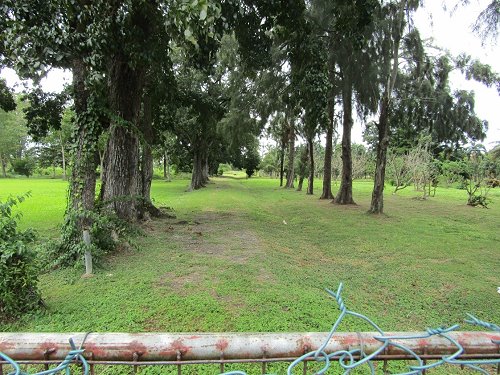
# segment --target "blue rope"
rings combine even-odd
[[[354,369],[364,365],[369,367],[370,374],[375,375],[375,367],[372,361],[389,347],[397,348],[412,357],[419,363],[415,366],[409,366],[408,371],[396,375],[412,375],[423,374],[427,370],[447,364],[464,366],[483,374],[488,375],[488,371],[478,366],[500,364],[500,359],[484,360],[461,360],[457,359],[464,353],[464,347],[458,342],[447,334],[460,328],[459,324],[448,327],[428,328],[425,334],[398,336],[386,336],[383,330],[367,316],[348,310],[341,295],[343,286],[341,282],[336,292],[326,289],[327,293],[336,301],[339,308],[340,314],[334,323],[326,339],[318,349],[305,354],[292,362],[288,367],[287,375],[293,375],[293,371],[296,367],[307,359],[312,358],[317,362],[324,363],[323,368],[314,374],[321,375],[331,369],[333,357],[338,358],[337,363],[344,369],[344,374],[348,374]],[[349,315],[365,321],[381,335],[373,337],[382,343],[381,347],[368,356],[362,349],[342,350],[329,354],[324,351],[345,317]],[[405,345],[396,342],[393,340],[415,340],[428,338],[434,336],[441,336],[454,345],[457,349],[453,354],[443,357],[439,360],[430,364],[426,365],[420,356]],[[466,322],[493,331],[500,331],[500,327],[494,324],[482,321],[469,314]],[[234,371],[220,375],[246,375],[246,372]],[[492,341],[499,344],[500,342]]]
[[[89,366],[86,360],[83,355],[84,349],[82,349],[83,344],[85,340],[88,335],[88,332],[85,336],[79,349],[76,348],[74,342],[70,337],[69,341],[71,349],[66,356],[62,362],[55,368],[32,374],[31,375],[47,375],[57,374],[58,372],[65,371],[66,375],[71,375],[70,364],[77,362],[81,362],[83,366],[83,375],[89,375]],[[29,373],[21,371],[19,364],[13,360],[13,359],[1,352],[0,351],[0,356],[14,368],[14,371],[7,374],[8,375],[29,375]]]

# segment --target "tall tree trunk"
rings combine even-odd
[[[333,144],[334,110],[333,106],[334,104],[333,102],[329,104],[329,122],[326,135],[325,157],[324,162],[323,190],[322,194],[320,199],[326,199],[330,200],[334,199],[332,192],[331,186],[332,182],[332,166]]]
[[[98,152],[99,158],[100,178],[102,184],[104,181],[104,161],[105,163],[104,151],[99,150]]]
[[[305,177],[301,176],[299,178],[297,190],[299,192],[303,191],[302,190],[304,178]]]
[[[309,171],[308,182],[307,195],[313,195],[314,193],[314,182],[315,172],[314,155],[314,151],[313,138],[309,136],[307,140],[308,144],[308,153]]]
[[[143,115],[141,123],[142,125],[143,140],[142,149],[141,172],[142,197],[144,206],[143,211],[144,218],[146,218],[150,215],[158,217],[161,213],[154,205],[151,200],[151,188],[153,176],[153,167],[152,144],[154,140],[154,137],[152,125],[152,117],[151,98],[149,93],[145,93],[143,100]]]
[[[143,192],[141,187],[140,178],[141,174],[139,161],[140,145],[138,132],[144,85],[144,70],[139,68],[134,69],[130,67],[124,56],[116,56],[112,62],[109,74],[110,90],[109,99],[111,108],[119,120],[112,123],[106,154],[105,169],[105,179],[103,199],[112,208],[119,218],[133,222],[143,217],[143,206],[140,198]]]
[[[87,74],[87,70],[83,61],[79,59],[74,59],[72,66],[74,95],[73,98],[76,117],[75,144],[74,152],[72,156],[72,165],[69,198],[69,209],[80,212],[84,214],[94,210],[96,179],[96,170],[97,164],[96,157],[97,151],[96,147],[99,133],[96,129],[96,124],[88,123],[86,113],[90,93],[86,86],[85,81]],[[85,214],[77,223],[80,231],[91,224],[91,220]]]
[[[188,190],[190,191],[197,190],[205,186],[205,182],[203,176],[203,171],[204,167],[203,160],[204,162],[203,153],[201,148],[195,148],[193,156],[193,168],[191,184]]]
[[[280,151],[280,187],[283,187],[284,175],[284,164],[285,146],[285,142],[282,141]]]
[[[203,167],[202,171],[204,183],[205,185],[209,180],[209,163],[208,152],[205,152],[203,155],[203,159],[202,163]]]
[[[288,144],[288,169],[287,180],[285,188],[294,188],[294,181],[295,175],[294,166],[295,144],[295,124],[291,121],[289,125]]]
[[[352,192],[352,165],[351,142],[351,131],[353,122],[352,115],[352,84],[348,75],[346,74],[343,80],[343,88],[342,92],[343,106],[343,125],[342,148],[342,172],[340,188],[335,199],[335,203],[344,205],[349,204],[355,204]]]
[[[66,180],[67,178],[66,165],[65,150],[63,142],[62,135],[60,135],[61,149],[62,162],[63,174],[63,179]]]
[[[387,97],[384,97],[382,101],[379,121],[377,125],[378,131],[377,156],[374,180],[374,186],[372,194],[371,204],[369,212],[372,213],[379,214],[383,213],[383,208],[384,204],[383,200],[383,196],[385,180],[385,174],[387,159],[387,151],[389,142],[388,125],[388,112],[389,102]]]
[[[166,181],[167,179],[167,152],[164,152],[163,159],[163,176]]]
[[[374,188],[372,194],[372,198],[369,213],[382,214],[384,206],[383,197],[385,178],[385,172],[387,160],[387,151],[389,143],[389,109],[391,102],[391,97],[396,81],[399,65],[399,47],[404,25],[405,11],[405,1],[401,1],[399,5],[399,11],[397,23],[395,25],[395,31],[390,35],[395,37],[392,48],[392,60],[393,64],[381,102],[380,109],[380,115],[378,125],[378,134],[377,155],[376,168],[374,180]]]
[[[0,156],[0,160],[2,168],[2,174],[5,179],[7,177],[6,170],[7,159],[1,155]]]

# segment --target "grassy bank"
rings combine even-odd
[[[1,328],[10,331],[266,331],[327,331],[338,314],[337,306],[324,292],[323,287],[335,288],[342,280],[345,284],[345,298],[348,308],[368,315],[388,331],[420,330],[463,321],[466,312],[498,324],[500,273],[499,245],[500,241],[500,189],[490,191],[493,202],[489,210],[465,206],[465,191],[439,188],[436,197],[423,201],[414,198],[421,195],[409,189],[396,195],[386,194],[386,215],[375,217],[367,214],[372,186],[371,182],[355,182],[355,207],[341,207],[295,191],[280,189],[276,180],[220,178],[201,191],[186,193],[187,181],[154,181],[152,195],[157,205],[173,207],[178,218],[157,220],[143,224],[144,235],[136,239],[136,246],[125,249],[110,257],[93,279],[81,279],[79,270],[60,270],[41,277],[41,289],[49,310]],[[64,213],[66,184],[60,181],[42,180],[29,181],[29,187],[20,186],[18,181],[0,180],[0,196],[32,189],[32,198],[22,205],[24,216],[23,225],[39,228],[45,236],[51,235]],[[351,318],[340,330],[368,330],[366,326]]]

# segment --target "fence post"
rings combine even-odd
[[[86,271],[84,276],[87,277],[91,277],[93,272],[92,261],[92,256],[89,248],[91,244],[91,240],[90,233],[89,229],[84,229],[83,232],[83,240],[87,248],[85,251],[85,267]]]

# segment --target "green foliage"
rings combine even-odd
[[[50,270],[56,268],[73,266],[78,267],[83,267],[83,258],[86,250],[90,250],[93,258],[93,261],[98,267],[104,256],[115,250],[118,244],[118,239],[125,236],[129,228],[125,222],[110,214],[104,214],[93,212],[83,212],[71,211],[66,213],[61,230],[61,235],[59,239],[50,241],[43,245],[41,253],[42,263],[44,270]],[[91,223],[90,228],[91,242],[90,249],[83,241],[83,233],[78,229],[82,227],[79,223],[83,220]]]
[[[252,177],[252,176],[258,168],[260,161],[260,157],[258,152],[257,147],[252,147],[246,151],[244,158],[244,166],[246,174],[247,174],[248,178]]]
[[[8,88],[8,87],[5,80],[6,79],[0,78],[0,108],[4,111],[11,111],[15,109],[16,107],[16,103],[14,99],[14,95],[12,94],[12,90]]]
[[[18,222],[21,217],[20,213],[14,213],[13,209],[25,199],[29,194],[23,196],[13,197],[9,197],[4,201],[0,201],[0,320],[19,317],[23,313],[31,311],[37,308],[40,304],[41,300],[37,285],[38,281],[38,271],[35,261],[35,253],[31,247],[36,239],[36,233],[31,228],[23,231],[18,229]]]
[[[12,162],[12,166],[15,173],[28,177],[32,176],[35,168],[35,164],[34,160],[30,157],[26,157],[15,159]]]

